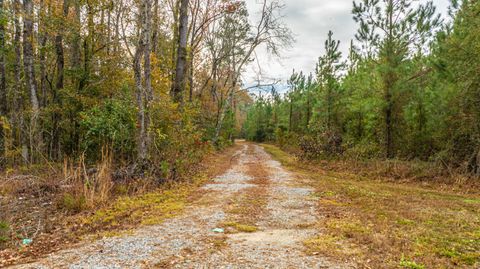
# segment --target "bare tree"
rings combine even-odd
[[[191,4],[191,23],[189,27],[189,52],[188,59],[189,63],[188,67],[189,95],[189,101],[192,102],[195,87],[194,82],[196,56],[201,52],[202,44],[205,39],[207,32],[211,25],[221,18],[224,10],[221,4],[218,0],[194,0]]]
[[[234,103],[235,91],[239,84],[241,74],[246,64],[249,63],[257,48],[264,45],[271,54],[278,56],[283,48],[291,45],[294,41],[290,29],[282,22],[283,16],[281,13],[284,7],[280,0],[263,0],[260,14],[260,18],[255,25],[249,25],[253,30],[247,37],[240,40],[235,40],[232,35],[225,38],[230,42],[229,57],[227,57],[231,71],[230,82],[227,92],[228,100],[220,103],[220,114],[217,121],[213,142],[216,144],[223,126],[226,112]],[[234,29],[238,29],[238,25],[233,25]],[[231,34],[235,35],[235,30]]]

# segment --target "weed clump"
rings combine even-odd
[[[9,238],[8,233],[10,229],[10,227],[8,223],[6,221],[0,220],[0,245],[5,243],[8,242]]]

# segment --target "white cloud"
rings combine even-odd
[[[257,53],[262,71],[262,77],[267,78],[288,79],[293,69],[307,73],[314,71],[316,61],[323,52],[324,42],[327,36],[328,31],[332,30],[334,34],[334,38],[341,41],[340,47],[345,57],[348,52],[350,41],[354,36],[357,29],[357,24],[353,21],[351,13],[352,5],[352,0],[283,0],[285,5],[285,22],[290,28],[295,36],[296,42],[293,47],[283,52],[281,59],[272,59],[264,49],[260,49]],[[250,65],[247,69],[244,78],[245,83],[249,83],[255,79],[255,73],[258,72],[258,63]],[[255,19],[259,9],[259,0],[246,0],[248,8],[253,20]],[[449,0],[432,0],[439,11],[446,14],[449,3]],[[427,2],[424,0],[420,0],[420,2]]]

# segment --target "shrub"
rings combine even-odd
[[[98,160],[102,148],[107,145],[111,146],[114,150],[113,154],[117,157],[122,157],[127,158],[132,156],[131,152],[134,152],[135,146],[135,134],[136,110],[132,104],[126,101],[114,100],[109,100],[99,106],[97,106],[82,114],[82,118],[81,125],[85,133],[83,137],[82,147],[89,157],[95,160]]]
[[[366,141],[367,142],[361,142],[350,147],[347,146],[347,148],[344,153],[346,157],[351,158],[355,160],[362,159],[373,159],[382,157],[383,153],[382,154],[383,150],[382,147],[377,143],[370,142]]]
[[[152,144],[149,169],[151,174],[158,180],[171,180],[178,179],[193,171],[194,166],[200,162],[205,153],[212,148],[208,138],[205,137],[205,132],[196,123],[201,115],[199,109],[193,106],[185,106],[181,112],[175,105],[166,100],[162,100],[164,101],[153,104],[151,110],[152,124],[150,128],[152,136]],[[221,146],[230,142],[221,137],[219,143]]]
[[[85,209],[86,205],[85,197],[80,195],[76,195],[71,193],[64,193],[58,202],[58,207],[67,211],[71,213],[78,213]]]
[[[302,158],[309,159],[313,159],[318,158],[322,156],[331,156],[338,155],[343,153],[342,141],[342,137],[339,133],[332,131],[326,131],[324,132],[320,132],[316,134],[312,135],[306,135],[301,138],[299,144],[300,148],[302,152]]]

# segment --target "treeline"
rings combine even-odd
[[[197,160],[202,150],[211,145],[221,146],[229,143],[240,126],[239,119],[245,104],[252,100],[241,88],[241,74],[257,47],[265,44],[275,52],[291,42],[290,33],[280,19],[283,6],[276,0],[266,0],[258,3],[260,18],[251,23],[244,1],[229,0],[39,0],[1,0],[0,6],[0,163],[2,168],[84,158],[90,163],[102,158],[102,149],[110,151],[118,163],[123,165],[134,164],[147,165],[173,177],[190,162]]]
[[[449,167],[455,167],[471,174],[480,176],[480,56],[480,2],[471,0],[453,1],[449,12],[451,17],[445,21],[440,18],[431,2],[419,6],[414,1],[394,0],[380,1],[363,0],[354,2],[353,17],[358,24],[358,30],[346,60],[339,50],[339,43],[330,32],[325,43],[325,53],[319,58],[314,75],[294,72],[289,81],[289,90],[283,97],[273,89],[271,94],[260,95],[250,109],[243,131],[247,138],[256,141],[276,141],[282,145],[295,147],[306,158],[341,156],[360,158],[378,158],[433,161]]]

